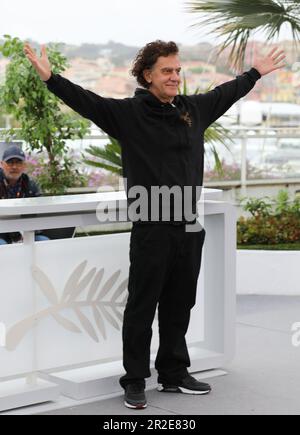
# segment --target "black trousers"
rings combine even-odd
[[[136,381],[145,383],[145,378],[151,377],[150,368],[150,349],[152,334],[152,325],[158,305],[159,336],[160,344],[155,363],[155,367],[158,372],[158,382],[176,383],[186,376],[190,362],[185,337],[190,319],[190,311],[195,304],[197,283],[201,264],[202,249],[205,237],[205,230],[197,232],[186,232],[186,225],[158,224],[135,224],[132,229],[130,245],[130,265],[128,291],[129,295],[124,315],[123,330],[123,364],[127,374],[120,379],[120,383],[123,388],[128,384]]]

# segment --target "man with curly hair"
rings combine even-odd
[[[276,47],[268,55],[256,60],[250,70],[232,80],[217,87],[208,93],[190,96],[178,95],[181,69],[178,46],[173,42],[154,41],[148,44],[140,50],[135,60],[132,73],[140,86],[132,98],[118,99],[103,98],[74,84],[57,74],[52,73],[44,45],[39,58],[29,45],[25,45],[24,52],[50,91],[62,99],[65,103],[83,116],[91,120],[109,135],[119,140],[122,150],[123,171],[127,181],[128,204],[131,205],[130,189],[139,186],[150,194],[153,187],[180,187],[183,197],[169,205],[169,219],[163,219],[164,204],[157,210],[148,209],[146,219],[134,219],[130,245],[129,297],[124,315],[123,332],[123,362],[126,373],[119,382],[125,391],[125,406],[134,409],[144,409],[147,405],[145,394],[145,379],[150,377],[150,347],[152,335],[152,324],[158,305],[159,331],[160,345],[156,356],[155,367],[158,372],[159,391],[173,393],[206,394],[211,391],[210,385],[198,381],[188,373],[190,361],[185,338],[189,323],[191,310],[195,303],[198,276],[200,271],[201,255],[206,231],[199,226],[199,231],[186,231],[187,223],[194,223],[199,192],[203,179],[204,131],[236,102],[250,91],[261,76],[284,66],[282,62],[285,56]],[[175,209],[179,202],[185,202],[185,187],[191,187],[192,209],[178,214]]]

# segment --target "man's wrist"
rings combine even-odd
[[[253,66],[248,72],[251,76],[253,79],[257,81],[258,80],[262,77],[262,75],[258,69],[256,68],[258,67]]]
[[[50,80],[51,82],[51,80],[53,76],[52,70],[50,74],[50,75],[47,79],[43,80],[45,84],[46,83],[47,84]]]

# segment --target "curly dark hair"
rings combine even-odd
[[[170,55],[175,55],[179,53],[179,49],[176,43],[172,41],[168,42],[158,40],[153,42],[149,43],[139,51],[134,61],[133,66],[131,73],[136,78],[138,83],[145,88],[149,89],[150,85],[145,79],[143,73],[145,70],[150,69],[154,66],[160,56],[166,57]]]

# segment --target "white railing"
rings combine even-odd
[[[272,139],[276,148],[279,149],[279,144],[282,139],[299,139],[298,147],[299,151],[298,159],[299,161],[299,176],[292,177],[300,182],[300,128],[295,128],[279,127],[275,128],[257,127],[251,128],[238,126],[240,127],[234,127],[230,129],[231,133],[233,139],[241,139],[241,145],[240,153],[241,159],[241,177],[240,181],[242,190],[243,192],[249,184],[253,184],[258,180],[250,180],[249,181],[247,171],[248,153],[249,141],[256,139],[261,139],[264,141],[263,146],[264,148],[266,140]],[[268,181],[274,182],[273,178],[265,180],[267,184]]]

